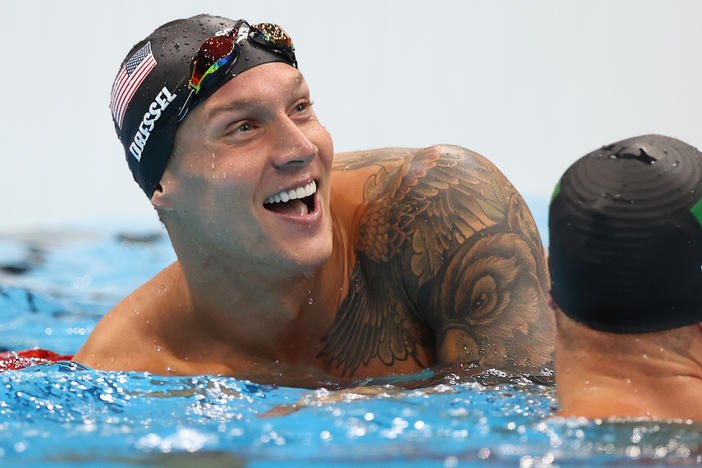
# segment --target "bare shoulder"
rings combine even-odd
[[[179,289],[181,272],[176,261],[148,281],[121,301],[102,318],[85,343],[74,357],[75,361],[96,369],[111,370],[129,370],[138,371],[155,369],[154,362],[160,356],[154,352],[159,345],[159,322],[163,320],[163,311],[171,309],[183,300],[181,288]]]
[[[341,171],[350,171],[363,182],[362,203],[358,205],[354,218],[355,250],[366,253],[376,264],[393,260],[400,263],[405,290],[417,292],[433,278],[461,246],[475,243],[496,232],[518,234],[527,240],[539,263],[539,276],[548,284],[541,240],[530,212],[521,196],[499,169],[484,156],[462,147],[453,145],[437,145],[422,149],[392,148],[342,154],[334,164]]]
[[[332,187],[338,192],[348,192],[349,185],[363,185],[363,201],[386,203],[397,201],[396,196],[401,198],[423,179],[427,182],[445,187],[462,185],[471,188],[481,185],[491,185],[500,193],[516,192],[507,179],[492,162],[478,153],[459,146],[442,144],[423,148],[392,147],[335,154],[333,167],[335,182]],[[402,189],[402,195],[397,192],[398,188]],[[402,209],[393,202],[395,208]]]
[[[493,163],[478,153],[456,145],[437,145],[421,149],[403,148],[387,148],[338,154],[334,162],[335,176],[343,182],[336,190],[346,194],[359,192],[360,201],[355,204],[353,229],[357,250],[372,251],[381,256],[375,260],[385,260],[407,251],[404,247],[408,244],[422,250],[416,252],[410,269],[419,275],[419,287],[439,264],[437,256],[456,246],[472,235],[507,219],[509,204],[518,205],[520,212],[528,211],[517,191]],[[531,228],[533,224],[523,223],[514,229]],[[530,232],[535,238],[540,243],[537,232]],[[427,243],[439,249],[429,249]]]
[[[349,171],[363,181],[362,200],[355,209],[352,226],[356,263],[349,293],[325,338],[325,355],[349,373],[377,358],[387,365],[412,357],[420,366],[432,365],[427,349],[432,347],[439,362],[477,361],[486,366],[537,367],[550,359],[552,347],[552,317],[547,305],[548,277],[543,247],[535,223],[522,197],[495,165],[478,153],[458,146],[437,145],[422,149],[391,148],[340,155],[335,164],[336,171]],[[370,347],[354,345],[367,342],[367,335],[373,339]]]

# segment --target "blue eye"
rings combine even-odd
[[[312,104],[312,103],[308,101],[305,101],[300,103],[295,106],[295,111],[297,112],[301,112],[309,108]]]

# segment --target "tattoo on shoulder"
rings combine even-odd
[[[553,343],[553,319],[547,301],[549,280],[543,247],[534,222],[525,203],[506,178],[484,157],[457,146],[438,146],[421,150],[389,149],[346,155],[335,163],[340,170],[373,165],[379,168],[365,183],[364,201],[355,215],[355,248],[357,257],[348,294],[337,313],[334,323],[323,337],[324,348],[320,354],[342,370],[343,374],[353,375],[359,367],[377,359],[387,366],[411,358],[423,368],[434,363],[420,361],[419,347],[433,348],[440,362],[475,361],[484,366],[531,370],[539,368],[551,359]]]

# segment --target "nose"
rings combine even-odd
[[[318,151],[318,147],[310,140],[304,130],[304,127],[299,126],[287,115],[280,119],[274,130],[276,133],[276,147],[272,159],[272,164],[278,169],[282,170],[306,167],[315,157]]]

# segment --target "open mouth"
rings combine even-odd
[[[277,213],[289,216],[306,216],[315,211],[317,185],[315,181],[312,181],[305,185],[283,191],[269,197],[264,203],[264,207],[269,210]]]

